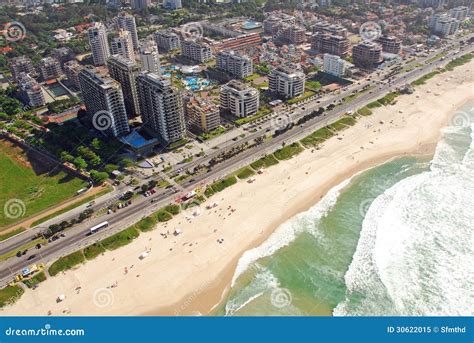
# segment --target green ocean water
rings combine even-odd
[[[215,315],[257,316],[278,315],[391,315],[474,316],[474,284],[471,279],[474,274],[474,197],[474,100],[467,103],[454,114],[446,128],[433,156],[398,158],[357,175],[330,190],[326,196],[309,210],[294,217],[279,227],[262,245],[245,253],[239,261],[229,294],[214,310]]]
[[[424,158],[407,157],[396,159],[355,176],[342,189],[335,191],[310,210],[295,217],[278,229],[271,244],[284,245],[269,257],[257,258],[259,254],[265,254],[265,247],[258,248],[252,261],[245,266],[245,270],[236,280],[226,300],[213,313],[217,315],[331,315],[334,308],[344,299],[346,292],[344,276],[348,269],[356,249],[364,217],[372,202],[387,189],[408,177],[428,171],[431,156]]]

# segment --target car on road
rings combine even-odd
[[[35,258],[37,256],[34,254],[30,256],[29,256],[27,260],[31,260]]]

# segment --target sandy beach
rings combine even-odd
[[[432,154],[441,134],[441,130],[460,106],[474,96],[474,61],[449,72],[438,75],[425,84],[416,88],[413,94],[399,97],[396,104],[375,109],[373,115],[359,119],[357,124],[326,142],[321,150],[306,150],[295,158],[268,169],[251,184],[244,181],[212,197],[205,205],[219,202],[211,211],[202,206],[200,215],[195,217],[187,210],[149,233],[143,233],[132,244],[112,252],[108,252],[78,268],[48,279],[35,290],[27,290],[17,303],[0,311],[1,315],[47,315],[49,310],[54,315],[207,315],[228,290],[238,261],[245,251],[261,244],[283,222],[314,205],[330,189],[356,173],[398,156]],[[182,235],[164,238],[161,234],[180,228]],[[150,255],[143,260],[139,259],[141,252],[152,249]],[[58,294],[65,294],[65,300],[57,303]]]

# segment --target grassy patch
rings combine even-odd
[[[252,169],[248,167],[245,167],[237,171],[236,176],[240,179],[246,179],[255,174],[255,173]]]
[[[56,261],[49,267],[48,271],[51,276],[54,276],[63,271],[69,270],[70,269],[79,264],[83,263],[85,260],[84,256],[82,252],[83,251],[78,251],[63,257],[62,257]]]
[[[21,227],[20,228],[13,230],[7,233],[3,234],[0,235],[0,241],[3,241],[16,235],[20,233],[25,231],[25,228]]]
[[[400,94],[399,92],[393,92],[386,95],[377,101],[380,103],[385,106],[392,103]]]
[[[212,184],[211,186],[215,193],[220,192],[229,187],[237,183],[237,180],[235,176],[230,176],[226,178],[218,181]]]
[[[46,276],[44,272],[44,271],[41,272],[36,274],[36,275],[31,278],[27,280],[24,280],[23,282],[28,288],[32,288],[33,286],[42,282],[46,280]]]
[[[167,210],[162,209],[160,210],[158,210],[155,214],[156,218],[158,221],[159,222],[166,222],[172,219],[173,215],[166,211]]]
[[[247,123],[252,122],[271,113],[271,109],[266,107],[259,109],[255,115],[250,116],[242,118],[235,120],[235,123],[238,125],[242,125]]]
[[[295,104],[304,100],[316,94],[312,91],[306,91],[304,94],[299,97],[288,100],[287,103],[291,105],[291,104]]]
[[[2,289],[0,289],[0,308],[10,304],[12,304],[18,300],[24,292],[24,291],[21,287],[17,285],[12,285],[14,286],[8,286]]]
[[[16,218],[0,215],[0,227],[2,227],[13,224],[44,210],[74,196],[78,190],[87,186],[86,182],[73,176],[38,158],[33,158],[32,155],[4,140],[0,140],[0,208],[4,208],[8,201],[14,201],[11,199],[16,199],[20,200],[20,215]]]
[[[301,140],[301,143],[306,147],[313,147],[318,145],[322,143],[333,136],[335,134],[326,127],[324,127],[314,132]]]
[[[245,78],[245,81],[251,82],[252,81],[261,77],[262,76],[257,73],[253,73],[253,74]]]
[[[261,168],[267,168],[274,165],[278,164],[280,162],[272,155],[268,155],[252,163],[251,166],[254,170],[258,170]]]
[[[370,103],[366,106],[368,109],[372,109],[384,106],[380,103],[381,102],[375,101]]]
[[[460,66],[467,63],[473,59],[474,57],[474,56],[472,53],[468,53],[468,54],[462,56],[455,59],[447,64],[445,68],[446,69],[450,71],[454,69],[455,67]]]
[[[114,250],[131,243],[133,239],[138,238],[139,234],[138,230],[133,226],[132,226],[99,242],[103,247],[108,250]]]
[[[219,127],[212,131],[208,133],[204,133],[199,136],[199,138],[203,141],[205,141],[216,137],[228,131],[227,130],[227,129],[221,126],[219,126]]]
[[[84,255],[87,260],[92,260],[96,258],[98,256],[106,251],[106,250],[101,244],[95,243],[83,249],[83,251]]]
[[[316,91],[320,89],[321,87],[321,83],[318,81],[307,81],[305,84],[305,88],[306,88],[310,90]]]
[[[146,217],[139,221],[135,226],[138,229],[142,232],[145,232],[153,230],[157,222],[157,220],[155,217],[149,216],[150,217]]]
[[[180,210],[180,206],[176,204],[171,204],[167,206],[166,205],[165,210],[168,212],[173,215],[175,215],[179,214]]]
[[[185,180],[189,178],[189,175],[187,174],[184,174],[176,176],[173,180],[177,183],[183,182]]]
[[[274,153],[274,156],[279,160],[286,160],[290,159],[294,156],[299,154],[300,153],[304,150],[302,146],[298,143],[296,142],[292,144],[284,147],[278,150]]]
[[[358,114],[362,116],[369,116],[373,114],[373,113],[369,108],[365,107],[362,108],[357,111],[357,115]]]
[[[439,71],[434,71],[430,73],[429,73],[418,79],[413,82],[412,81],[412,85],[417,86],[425,84],[427,80],[428,80],[439,74]]]

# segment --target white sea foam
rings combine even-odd
[[[373,202],[365,217],[357,248],[345,278],[347,288],[346,299],[333,310],[334,315],[473,315],[474,301],[474,266],[471,261],[474,254],[474,217],[472,195],[474,191],[474,124],[470,130],[465,128],[449,128],[444,131],[444,137],[438,146],[430,171],[404,179],[386,191]],[[462,146],[463,138],[470,138],[470,145],[466,144]]]
[[[254,263],[261,258],[272,255],[278,250],[290,244],[297,236],[301,232],[310,226],[314,226],[315,223],[326,215],[336,203],[338,197],[341,191],[349,184],[351,179],[348,179],[333,188],[324,196],[322,200],[306,212],[301,213],[279,226],[271,236],[260,246],[245,252],[243,256],[239,260],[232,282],[232,287],[234,286],[237,279],[243,273]],[[318,232],[312,229],[310,233],[317,236]]]

